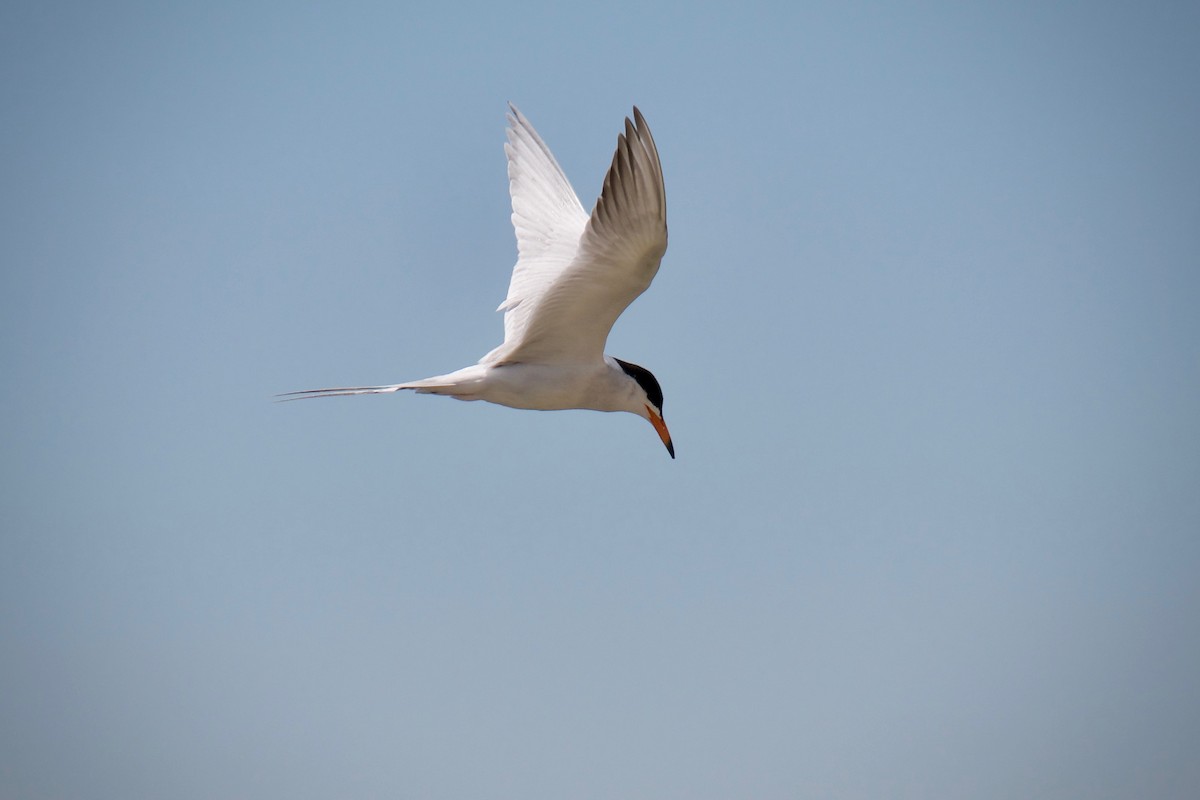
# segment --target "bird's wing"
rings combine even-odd
[[[513,270],[507,297],[497,310],[504,311],[505,343],[481,360],[488,364],[512,343],[521,340],[537,301],[560,273],[574,260],[579,241],[587,223],[587,215],[568,180],[549,149],[526,118],[510,102],[509,107],[506,152],[513,213],[511,217],[518,244],[518,260]]]
[[[513,108],[507,151],[519,256],[505,304],[505,343],[484,358],[484,363],[539,362],[571,362],[600,360],[611,326],[628,305],[651,284],[667,246],[665,189],[658,152],[644,117],[635,106],[633,122],[627,118],[601,192],[590,218],[585,218],[576,196],[546,146],[523,117]]]

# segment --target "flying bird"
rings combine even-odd
[[[281,394],[285,400],[408,391],[536,410],[583,409],[630,412],[649,420],[673,459],[675,447],[663,418],[663,395],[658,381],[647,368],[604,354],[607,337],[618,316],[652,283],[667,247],[666,198],[660,160],[651,132],[641,112],[634,106],[632,121],[627,117],[596,204],[589,216],[548,147],[520,111],[509,103],[506,152],[518,256],[505,301],[496,310],[504,312],[504,342],[474,364],[444,375],[384,386],[330,388]]]

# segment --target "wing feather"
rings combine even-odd
[[[574,258],[579,239],[587,222],[587,216],[571,185],[549,149],[532,126],[516,107],[511,104],[507,118],[509,125],[505,147],[512,204],[512,219],[518,247],[518,260],[513,271],[506,299],[497,310],[505,312],[505,344],[520,339],[537,299]]]
[[[572,362],[600,359],[612,325],[629,304],[651,284],[667,245],[665,186],[656,145],[642,114],[635,106],[633,121],[627,118],[598,200],[589,218],[584,216],[572,189],[544,143],[514,107],[510,116],[509,171],[519,255],[507,298],[501,309],[506,311],[504,344],[484,357],[485,364],[523,361]]]

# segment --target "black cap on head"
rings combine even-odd
[[[663,406],[663,394],[660,386],[654,375],[648,370],[638,365],[618,359],[614,359],[625,373],[635,380],[644,391],[652,405],[661,413]]]

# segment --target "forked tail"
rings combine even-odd
[[[297,391],[276,395],[276,402],[285,402],[297,400],[356,395],[393,393],[402,390],[411,390],[417,392],[452,396],[462,399],[474,399],[482,369],[476,365],[447,375],[443,375],[405,383],[380,386],[342,387]]]
[[[275,395],[277,402],[287,402],[296,400],[367,394],[378,394],[395,392],[405,388],[416,388],[401,384],[396,385],[369,387],[343,387],[296,391]]]

